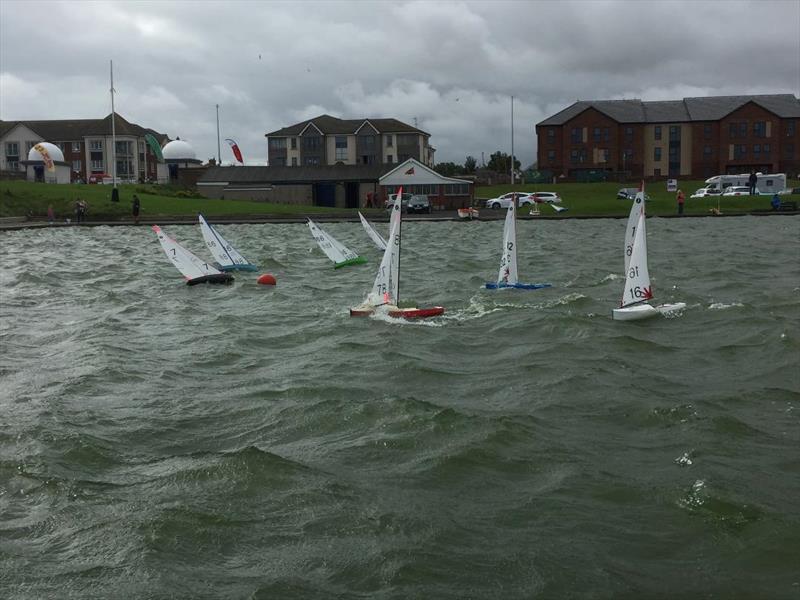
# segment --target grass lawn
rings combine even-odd
[[[514,186],[508,185],[485,186],[476,188],[475,198],[490,199],[514,190],[527,192],[546,191],[556,192],[562,199],[561,205],[569,209],[565,216],[626,216],[630,208],[630,202],[616,199],[616,192],[623,187],[639,187],[636,183],[599,182],[595,183],[522,184]],[[761,210],[770,210],[771,196],[742,196],[734,197],[693,199],[689,197],[698,189],[705,186],[704,180],[679,180],[679,186],[686,196],[684,214],[707,214],[718,205],[722,213],[745,213]],[[671,215],[677,213],[676,193],[666,191],[666,182],[661,182],[646,184],[646,192],[650,199],[647,208],[648,215]],[[555,211],[547,207],[541,207],[541,215],[544,217],[557,215]],[[791,188],[800,187],[800,182],[793,180],[786,183]],[[484,203],[480,202],[479,207],[484,211],[492,210],[484,208]],[[786,196],[786,200],[798,196]],[[528,211],[519,211],[523,214]]]
[[[341,209],[311,206],[300,206],[259,202],[207,199],[176,187],[149,185],[118,185],[120,202],[116,203],[111,201],[112,186],[97,184],[48,184],[23,181],[0,181],[0,217],[29,216],[46,218],[48,205],[52,204],[57,219],[75,218],[74,206],[79,198],[89,204],[87,220],[116,220],[132,218],[131,205],[134,194],[138,195],[141,204],[140,217],[147,219],[170,216],[182,216],[193,217],[200,213],[206,216],[286,215],[341,212]]]
[[[53,205],[57,220],[74,218],[74,204],[80,198],[89,204],[88,220],[117,220],[130,219],[132,196],[138,194],[141,204],[141,217],[147,220],[162,217],[195,217],[199,212],[209,217],[231,216],[255,216],[348,213],[355,215],[356,210],[300,205],[275,204],[262,202],[205,199],[194,193],[170,186],[140,185],[118,185],[120,201],[116,203],[111,202],[112,187],[108,185],[75,184],[63,185],[36,183],[24,181],[0,181],[0,217],[15,217],[26,216],[45,219],[48,205]],[[597,183],[521,184],[514,187],[518,191],[553,191],[558,193],[568,211],[558,216],[624,216],[629,212],[630,202],[616,199],[617,190],[622,187],[633,187],[637,184]],[[677,212],[675,193],[667,192],[665,182],[651,183],[646,190],[651,199],[647,209],[649,215],[671,215]],[[733,214],[770,209],[770,196],[719,198],[719,205],[722,213]],[[702,180],[679,182],[686,196],[685,214],[707,214],[717,206],[717,198],[690,199],[690,195],[704,184]],[[475,199],[489,199],[513,190],[510,185],[476,187]],[[558,213],[544,205],[541,209],[542,218],[555,217]],[[361,209],[367,215],[386,215],[383,209]],[[794,180],[787,183],[791,187],[800,187],[800,182]],[[487,210],[481,202],[479,206],[484,214]]]

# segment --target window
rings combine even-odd
[[[72,150],[74,152],[80,152],[81,148],[80,142],[72,142],[72,146],[71,144]]]
[[[91,170],[93,171],[97,171],[102,172],[104,169],[104,161],[102,160],[91,160]]]
[[[632,141],[633,139],[633,128],[631,127],[626,127],[625,130],[625,140],[628,141]]]
[[[143,140],[139,140],[138,143],[138,151],[140,154],[144,154],[145,152],[145,143]]]
[[[73,160],[72,163],[72,170],[75,172],[80,172],[82,169],[82,161],[80,160]]]
[[[671,161],[677,160],[678,156],[678,147],[673,145],[670,145],[669,150],[669,156]]]
[[[771,151],[770,144],[763,144],[762,146],[762,150],[763,154],[768,155],[770,154],[770,149]]]
[[[293,138],[295,137],[291,138],[291,148],[292,150],[296,150],[297,148],[297,138]],[[284,143],[284,148],[285,146],[285,141]]]
[[[17,161],[19,158],[19,147],[17,142],[6,142],[5,154],[8,160],[13,157]]]
[[[786,158],[793,158],[794,156],[794,144],[788,142],[785,146],[785,154]]]
[[[623,161],[629,161],[633,159],[633,150],[631,149],[625,149],[623,152]]]
[[[556,154],[554,150],[550,150],[547,152],[547,156],[548,162],[552,163],[556,161],[555,160]]]
[[[746,145],[740,144],[742,145],[736,145],[734,148],[734,159],[740,159],[746,156]]]
[[[708,145],[705,145],[703,151],[704,156],[710,158],[712,155],[712,146]]]
[[[609,159],[609,150],[606,148],[600,148],[598,154],[599,162],[602,163],[607,163]]]
[[[593,141],[596,142],[600,142],[601,140],[601,131],[599,127],[594,127],[593,130]]]
[[[89,144],[90,144],[90,150],[101,151],[103,150],[103,141],[101,140],[91,140]]]
[[[673,125],[669,127],[669,141],[673,142],[674,141],[680,141],[681,137],[681,130],[680,126]]]
[[[37,143],[36,141],[27,141],[26,144],[26,156],[30,151]]]
[[[761,151],[761,145],[759,144],[754,144],[753,147],[753,155],[755,156],[760,155]]]
[[[787,137],[793,137],[795,134],[795,121],[793,120],[789,120],[787,121],[786,122],[786,129],[785,127]]]
[[[418,143],[418,134],[397,134],[397,146],[416,146]],[[366,136],[362,136],[363,139],[369,138],[373,142],[368,142],[374,144],[374,136],[370,135]]]
[[[132,143],[129,141],[117,141],[115,147],[117,156],[127,156],[131,155],[132,151],[131,149]]]
[[[661,169],[659,168],[655,168],[654,171],[654,176],[661,176]]]
[[[335,136],[335,161],[346,161],[348,156],[348,145],[346,136]]]
[[[573,148],[570,152],[570,162],[573,163],[577,163],[578,161],[578,150],[574,149]]]
[[[304,165],[307,166],[315,166],[320,164],[320,160],[319,157],[315,156],[311,156],[309,157],[304,157]]]
[[[607,128],[603,128],[603,141],[607,142],[610,141],[610,129],[606,127]]]
[[[710,139],[711,137],[712,132],[712,128],[711,124],[704,124],[703,132],[704,134],[704,139]]]
[[[654,161],[661,161],[662,156],[661,147],[655,147],[654,150]]]
[[[738,128],[736,123],[730,123],[729,126],[729,136],[732,140],[733,139],[737,137],[737,134]]]
[[[754,122],[753,129],[753,133],[754,137],[761,138],[766,136],[766,122],[762,121],[757,121],[759,122]]]
[[[747,126],[747,122],[741,122],[739,125],[739,136],[744,138],[747,137],[747,132],[748,128]]]
[[[320,147],[320,137],[315,135],[314,136],[302,137],[302,147],[303,151],[318,151]],[[306,162],[305,164],[310,164]]]
[[[387,162],[388,164],[392,164],[393,162],[393,155],[387,155]]]
[[[291,166],[294,167],[298,166],[298,161],[297,157],[292,157],[291,160]]]
[[[581,128],[572,128],[571,131],[571,142],[574,143],[580,143],[582,140],[582,132]]]
[[[386,137],[386,147],[392,147],[393,145],[393,135],[389,134]]]
[[[268,144],[269,150],[280,150],[286,148],[286,138],[270,138]]]
[[[654,131],[654,139],[656,140],[660,140],[662,139],[662,135],[661,126],[655,126]]]
[[[553,128],[548,128],[547,133],[547,141],[550,145],[555,143],[555,129]]]
[[[361,143],[363,148],[368,151],[372,152],[375,146],[375,135],[364,135],[360,137]],[[402,142],[401,137],[403,136],[398,135],[398,145],[401,145]]]
[[[444,184],[444,191],[445,195],[469,195],[469,184]],[[435,190],[431,190],[428,194],[435,194]],[[428,186],[432,188],[434,186]]]

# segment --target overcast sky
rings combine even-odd
[[[579,99],[616,99],[671,100],[691,96],[790,93],[800,96],[800,0],[680,2],[633,1],[483,2],[233,2],[229,1],[89,2],[39,2],[0,0],[0,120],[100,118],[110,113],[109,60],[114,60],[116,111],[130,121],[191,143],[202,161],[217,155],[215,104],[219,104],[223,162],[233,160],[224,138],[235,138],[250,165],[266,162],[266,133],[324,113],[343,118],[393,117],[430,132],[437,160],[463,163],[466,156],[487,157],[498,149],[511,152],[511,95],[514,99],[514,151],[525,167],[535,160],[535,124]]]

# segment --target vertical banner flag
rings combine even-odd
[[[48,171],[51,172],[55,171],[54,162],[46,148],[40,143],[37,143],[34,148],[42,157]]]
[[[233,154],[238,162],[243,164],[243,158],[240,150],[238,146],[234,140],[230,139],[226,139],[226,142],[228,142],[232,149]]]
[[[163,162],[163,156],[161,148],[158,142],[153,135],[148,133],[144,136],[147,143],[151,149],[153,153],[160,162]]]

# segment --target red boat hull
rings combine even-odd
[[[393,318],[416,319],[433,317],[442,315],[445,311],[444,307],[438,306],[427,308],[408,308],[389,310],[387,315]],[[369,316],[375,312],[375,308],[368,308],[350,308],[350,317],[364,317]]]

